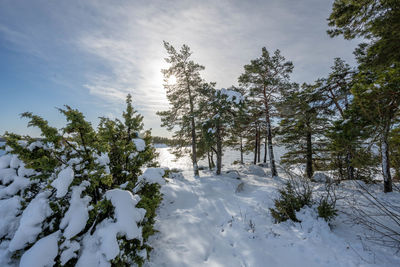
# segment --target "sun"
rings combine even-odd
[[[176,83],[176,77],[173,75],[171,75],[167,80],[167,84],[172,85]]]

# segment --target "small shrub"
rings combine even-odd
[[[279,190],[280,195],[278,199],[275,200],[275,208],[270,208],[271,214],[274,219],[275,219],[275,223],[279,223],[285,221],[289,219],[296,222],[300,222],[296,217],[296,212],[306,205],[311,206],[312,202],[312,192],[308,186],[298,187],[299,184],[291,182],[287,182],[285,187]]]
[[[332,202],[329,202],[327,198],[323,198],[317,208],[318,212],[318,216],[324,219],[328,222],[332,220],[333,218],[337,216],[337,210]]]
[[[325,193],[321,198],[319,204],[317,208],[318,212],[318,216],[324,219],[328,222],[332,220],[333,218],[337,216],[337,214],[336,203],[337,199],[335,191],[335,184],[333,183],[328,183],[326,184],[325,185]]]

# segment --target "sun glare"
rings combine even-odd
[[[170,85],[172,85],[176,83],[176,77],[173,75],[172,75],[167,79],[167,83]]]

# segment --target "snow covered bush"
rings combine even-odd
[[[306,189],[296,190],[300,188],[295,188],[291,182],[287,182],[284,188],[279,189],[280,197],[274,201],[275,205],[275,208],[270,208],[270,212],[276,223],[280,223],[289,219],[296,222],[300,222],[296,217],[296,213],[302,208],[307,205],[307,206],[311,206],[312,202],[312,191],[308,188]]]
[[[155,150],[150,144],[151,139],[150,132],[144,132],[143,139],[138,136],[143,130],[142,116],[137,114],[132,105],[131,96],[127,97],[127,108],[123,115],[124,120],[102,118],[97,132],[85,119],[82,113],[67,106],[59,110],[67,120],[66,126],[60,130],[49,126],[47,121],[30,113],[23,113],[22,117],[30,119],[28,126],[38,127],[41,131],[41,140],[6,132],[6,154],[0,157],[0,241],[0,265],[41,266],[81,266],[142,265],[151,249],[147,244],[148,237],[155,232],[153,228],[156,209],[161,201],[160,187],[164,182],[164,170],[155,167]]]
[[[318,194],[319,202],[314,201],[315,196],[311,182],[305,177],[297,176],[288,172],[290,178],[283,188],[279,189],[279,197],[274,201],[275,207],[270,209],[271,214],[275,221],[276,224],[287,220],[291,220],[295,222],[301,222],[301,220],[296,217],[296,213],[300,211],[303,207],[315,208],[318,216],[328,222],[337,216],[335,187],[335,183],[326,183],[324,189]]]

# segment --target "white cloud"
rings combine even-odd
[[[70,53],[72,58],[81,63],[85,79],[81,85],[94,98],[93,102],[107,108],[107,112],[121,111],[123,101],[128,93],[132,94],[136,107],[145,117],[146,127],[159,128],[160,121],[154,112],[168,108],[168,104],[162,84],[161,69],[167,66],[164,60],[166,54],[162,45],[163,40],[169,41],[177,47],[185,43],[192,47],[194,60],[201,64],[205,65],[204,78],[209,81],[215,81],[219,87],[225,87],[235,84],[243,69],[243,65],[260,55],[263,45],[272,50],[279,48],[288,60],[293,60],[295,65],[294,77],[298,82],[311,81],[328,72],[334,57],[340,56],[351,60],[354,43],[344,41],[339,38],[331,39],[326,35],[326,18],[329,14],[332,1],[309,0],[305,1],[273,0],[254,1],[224,0],[186,1],[182,0],[170,1],[116,1],[111,2],[107,1],[72,1],[39,5],[31,8],[39,9],[29,20],[34,28],[24,27],[25,31],[16,31],[2,25],[0,20],[0,34],[5,35],[10,42],[17,43],[33,53],[44,56],[52,53],[48,48],[58,47],[58,53]],[[44,22],[35,24],[41,17],[36,14],[44,14]],[[71,53],[77,48],[80,53]]]

